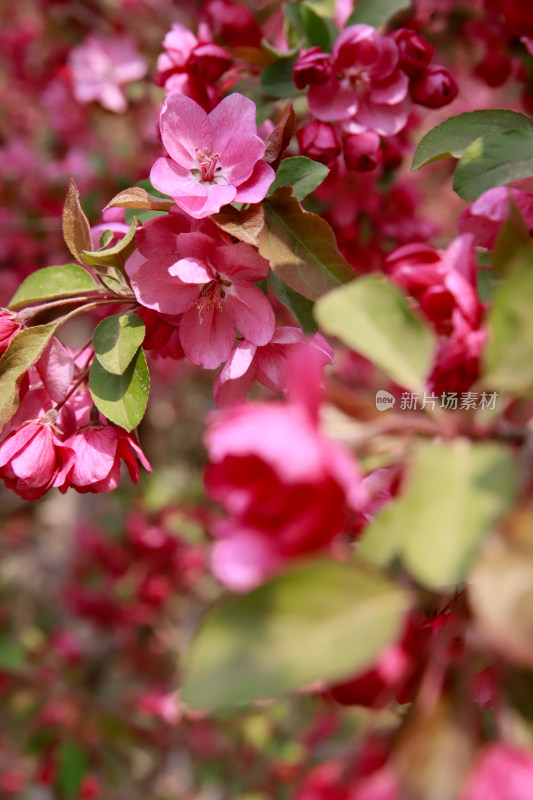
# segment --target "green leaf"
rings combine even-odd
[[[431,130],[420,141],[416,149],[413,160],[412,169],[417,170],[434,161],[450,157],[460,158],[471,143],[479,137],[511,130],[522,130],[533,132],[533,120],[522,114],[513,111],[496,109],[466,112],[448,119]]]
[[[412,312],[406,297],[399,288],[382,278],[375,276],[365,276],[328,294],[316,304],[315,316],[319,324],[327,333],[337,336],[343,343],[368,358],[400,385],[415,391],[423,390],[425,379],[430,369],[436,347],[436,337],[424,320]]]
[[[331,47],[332,43],[329,30],[325,20],[312,8],[306,2],[290,2],[284,4],[283,10],[287,18],[298,35],[303,40],[306,47],[318,46],[323,50],[328,51]]]
[[[322,164],[306,157],[302,156],[298,156],[285,159],[281,162],[276,174],[275,179],[269,190],[269,196],[272,195],[277,188],[283,186],[289,186],[293,188],[294,194],[298,200],[302,200],[322,183],[329,173],[329,168]]]
[[[489,443],[473,443],[463,438],[450,442],[436,442],[419,446],[414,460],[408,485],[402,495],[395,504],[395,509],[389,518],[389,524],[400,532],[402,556],[407,568],[420,583],[434,589],[454,585],[464,579],[484,537],[512,503],[514,491],[514,465],[512,455],[505,446]]]
[[[478,138],[467,147],[456,168],[453,186],[458,195],[468,200],[475,200],[488,189],[507,184],[515,180],[533,176],[533,130],[510,130]]]
[[[309,334],[314,334],[317,330],[317,325],[313,316],[314,303],[296,292],[284,283],[274,272],[270,272],[268,278],[268,284],[271,289],[280,302],[293,313],[304,333]]]
[[[0,429],[13,415],[19,406],[19,389],[22,378],[29,368],[37,361],[59,325],[56,321],[45,325],[39,325],[20,331],[11,341],[7,349],[0,359]]]
[[[410,0],[360,0],[356,4],[354,10],[346,22],[346,27],[357,24],[367,24],[377,28],[386,23],[394,16],[401,11],[405,11],[412,8]]]
[[[264,92],[268,95],[278,98],[285,98],[297,95],[302,93],[296,87],[293,80],[293,67],[296,61],[296,56],[292,57],[282,58],[266,66],[261,73],[260,84]]]
[[[100,237],[99,241],[100,249],[104,249],[109,245],[112,240],[114,235],[112,231],[107,228]]]
[[[129,365],[143,341],[145,333],[145,324],[134,312],[128,312],[108,317],[100,322],[95,330],[93,341],[96,357],[106,371],[120,376]]]
[[[313,301],[342,283],[346,283],[355,277],[354,271],[338,250],[334,234],[329,225],[319,216],[305,211],[288,187],[279,187],[273,196],[263,201],[265,216],[265,224],[259,235],[259,253],[270,262],[273,271],[296,292]]]
[[[102,287],[98,285],[86,270],[76,264],[66,264],[59,266],[52,266],[37,270],[24,280],[16,292],[10,303],[8,308],[15,308],[33,303],[33,302],[77,295],[95,291],[103,291]]]
[[[366,670],[376,659],[385,647],[397,639],[410,603],[409,594],[380,575],[358,564],[321,560],[302,564],[285,572],[248,594],[231,598],[208,613],[190,651],[181,698],[197,710],[212,711],[286,693],[318,679],[334,681],[354,672]]]
[[[485,353],[485,368],[483,382],[492,388],[504,392],[533,394],[533,251],[530,247],[515,263],[495,290],[492,307],[488,316],[489,341]]]
[[[130,431],[136,427],[142,419],[146,408],[149,390],[149,374],[143,349],[139,348],[138,352],[124,373],[120,375],[113,374],[104,369],[96,358],[91,366],[89,385],[92,398],[97,408],[112,422]]]
[[[78,796],[81,783],[87,771],[87,759],[85,753],[76,744],[66,741],[61,744],[58,755],[58,779],[59,785],[66,798],[74,798]]]
[[[496,241],[490,256],[490,260],[493,266],[500,270],[505,270],[520,255],[521,251],[527,248],[531,245],[531,239],[528,228],[518,205],[513,195],[509,193],[509,213],[497,236]]]
[[[125,262],[135,249],[135,245],[134,238],[136,230],[140,223],[137,217],[134,217],[127,234],[114,246],[105,250],[89,251],[84,250],[80,257],[85,264],[106,272],[108,267],[113,267],[123,270]]]

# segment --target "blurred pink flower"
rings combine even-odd
[[[91,33],[86,38],[83,43],[71,50],[68,61],[72,72],[74,96],[81,103],[97,101],[105,108],[116,113],[123,113],[127,107],[127,100],[121,85],[142,79],[147,73],[147,63],[136,51],[130,39],[125,36],[106,39]]]
[[[522,800],[529,800],[533,795],[533,752],[525,750],[506,744],[493,744],[486,747],[468,779],[459,800],[462,800]]]
[[[8,487],[25,500],[35,500],[41,497],[52,487],[61,482],[61,473],[71,453],[58,436],[50,422],[44,419],[27,422],[8,436],[0,446],[0,476]]]
[[[515,201],[529,230],[533,233],[533,194],[518,189],[505,186],[490,189],[482,194],[471,206],[461,213],[457,221],[457,227],[460,233],[471,233],[474,238],[475,244],[490,250],[494,247],[498,234],[508,218],[511,211],[511,197]]]
[[[170,157],[158,158],[152,168],[150,178],[154,188],[171,196],[180,208],[193,217],[199,219],[219,211],[223,205],[233,202],[259,202],[264,198],[275,176],[273,169],[262,160],[265,152],[264,142],[257,134],[254,102],[240,94],[234,93],[226,97],[208,114],[191,98],[178,94],[171,94],[164,103],[160,119],[162,141]]]

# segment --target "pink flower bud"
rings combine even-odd
[[[322,163],[328,166],[337,158],[341,151],[341,144],[334,127],[328,123],[317,121],[313,121],[299,130],[296,135],[298,141],[300,154]]]
[[[302,50],[293,68],[293,80],[298,89],[302,89],[309,85],[317,85],[327,83],[333,76],[333,68],[330,55],[321,51],[320,47],[316,46],[306,50]]]
[[[349,135],[345,138],[344,145],[344,156],[346,165],[349,169],[353,169],[359,172],[369,172],[375,169],[382,160],[382,155],[380,147],[380,138],[378,134],[373,131],[369,130],[364,132]]]
[[[423,74],[433,57],[434,53],[434,47],[423,37],[411,29],[402,28],[393,32],[391,35],[397,45],[399,53],[399,67],[410,77],[415,77]]]
[[[416,103],[425,107],[434,109],[442,107],[452,102],[458,94],[458,87],[454,79],[450,73],[445,67],[439,66],[430,66],[424,74],[413,81],[410,86],[410,92],[412,100]]]
[[[12,312],[4,308],[0,308],[0,356],[5,352],[11,340],[22,328],[22,323],[19,318],[18,314]]]

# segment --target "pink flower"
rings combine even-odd
[[[410,77],[414,77],[424,73],[433,57],[434,53],[434,47],[424,37],[412,30],[407,28],[401,28],[392,32],[391,36],[398,46],[399,52],[399,65],[404,72]]]
[[[130,275],[132,286],[140,303],[161,313],[175,315],[182,314],[180,325],[180,338],[183,349],[190,361],[208,369],[216,368],[228,358],[234,343],[237,329],[254,345],[266,345],[274,332],[274,314],[267,297],[252,283],[268,275],[269,265],[250,245],[240,243],[228,245],[202,233],[182,233],[175,237],[174,263],[168,266],[168,256],[150,258]]]
[[[300,347],[307,341],[300,328],[285,326],[276,327],[271,342],[259,348],[247,341],[240,342],[235,349],[215,381],[213,391],[215,402],[219,408],[226,408],[244,400],[254,381],[258,382],[276,392],[286,392],[288,388],[288,360],[295,347]],[[322,356],[323,364],[333,363],[333,351],[322,335],[316,334],[310,342]]]
[[[78,431],[68,438],[64,444],[72,450],[69,463],[64,472],[64,481],[59,487],[61,492],[65,493],[70,486],[81,493],[92,492],[107,492],[116,488],[120,481],[120,462],[123,458],[133,483],[137,483],[139,476],[139,468],[137,457],[147,471],[151,471],[150,465],[141,449],[127,432],[120,428],[109,425],[103,427],[89,427]]]
[[[8,436],[0,446],[0,475],[7,487],[12,489],[21,497],[27,500],[35,500],[41,497],[52,487],[60,484],[62,472],[72,452],[60,439],[49,421],[41,419],[35,421],[27,422]]]
[[[147,65],[144,59],[137,53],[128,37],[116,37],[112,39],[106,39],[90,33],[82,44],[72,49],[68,60],[72,71],[74,95],[78,102],[85,103],[97,101],[105,108],[116,113],[124,112],[127,107],[127,101],[121,85],[141,79],[146,75]]]
[[[177,94],[170,95],[164,103],[160,119],[162,141],[170,157],[158,158],[152,168],[150,178],[154,187],[172,197],[180,208],[193,217],[199,219],[219,211],[223,205],[233,202],[259,202],[264,198],[275,176],[273,169],[262,160],[265,150],[264,142],[257,134],[254,102],[235,92],[225,98],[208,115],[193,99]]]
[[[529,800],[533,795],[533,752],[509,745],[503,744],[493,744],[486,747],[468,779],[461,795],[461,800],[522,800]]]
[[[317,412],[320,357],[309,347],[305,356],[300,353],[291,363],[292,393],[295,401],[288,403],[260,403],[241,405],[212,416],[206,436],[206,444],[211,462],[206,473],[206,483],[209,495],[224,506],[231,517],[212,526],[218,540],[213,549],[212,564],[214,572],[223,583],[238,591],[246,591],[264,580],[286,562],[304,554],[327,549],[343,527],[348,509],[358,507],[364,499],[359,474],[351,457],[343,448],[326,438],[319,430]]]
[[[490,250],[494,247],[498,235],[510,214],[512,197],[518,206],[528,228],[532,233],[533,229],[533,194],[518,189],[507,187],[496,187],[485,192],[467,209],[458,217],[457,226],[460,233],[469,233],[473,235],[475,244]]]
[[[395,134],[403,128],[407,122],[409,82],[407,76],[399,67],[399,54],[397,45],[391,38],[381,36],[373,27],[363,24],[350,26],[341,32],[333,47],[333,64],[335,76],[326,83],[311,86],[308,95],[310,112],[321,121],[340,120],[343,128],[351,134],[371,129],[383,136]]]
[[[17,313],[9,311],[8,309],[0,308],[0,356],[6,351],[10,342],[14,337],[22,328],[22,323]]]
[[[439,333],[451,332],[454,314],[458,314],[475,326],[479,323],[483,309],[477,294],[477,264],[473,247],[473,237],[469,234],[463,234],[455,239],[444,252],[425,244],[412,244],[401,247],[391,253],[386,260],[388,271],[392,278],[418,300],[422,309],[435,326]]]
[[[186,90],[181,92],[197,100],[199,96],[205,95],[212,86],[231,65],[232,60],[226,51],[211,41],[204,30],[205,26],[200,26],[198,38],[184,26],[175,22],[163,40],[164,52],[158,57],[155,81],[159,86],[164,86],[167,92],[179,91],[178,86]],[[203,101],[202,107],[212,108],[210,101],[206,107]],[[180,76],[179,81],[174,80],[176,76]]]

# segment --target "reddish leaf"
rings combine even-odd
[[[264,160],[276,169],[280,162],[283,153],[295,132],[297,123],[296,116],[292,104],[289,103],[281,119],[274,129],[268,136],[265,142],[265,153]]]
[[[261,204],[253,204],[244,211],[240,211],[229,205],[225,206],[221,212],[212,216],[211,218],[219,228],[240,241],[250,244],[257,247],[259,234],[264,224],[264,213]]]
[[[105,206],[104,211],[111,208],[118,207],[150,210],[167,211],[176,204],[173,200],[156,197],[150,194],[144,189],[140,187],[131,187],[120,192]]]
[[[355,278],[354,271],[338,250],[334,234],[330,227],[322,218],[303,209],[289,187],[281,187],[267,200],[263,201],[265,224],[259,235],[258,248],[260,254],[270,262],[272,270],[295,291],[307,298],[314,301],[334,288]]]
[[[84,213],[79,200],[79,192],[73,180],[71,179],[67,195],[63,209],[62,223],[63,227],[63,236],[66,244],[72,254],[77,260],[81,262],[81,252],[84,250],[92,250],[92,244],[89,221]]]

